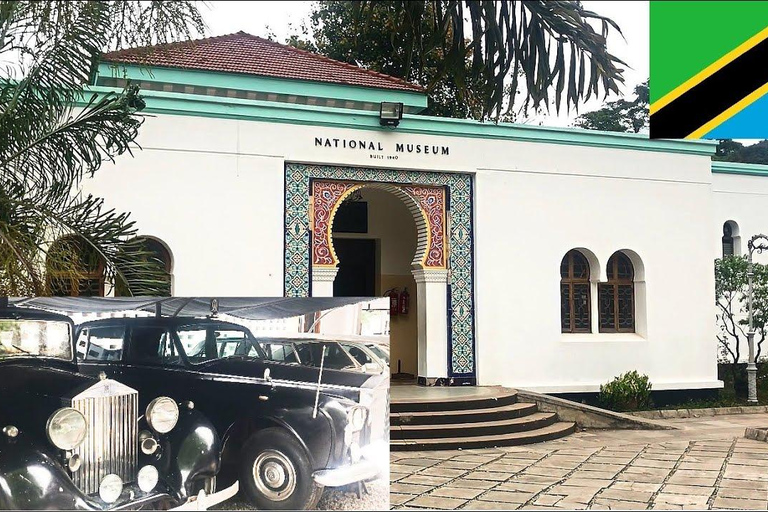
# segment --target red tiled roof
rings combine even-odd
[[[101,60],[130,64],[247,74],[280,78],[315,81],[369,87],[421,92],[425,92],[424,88],[395,77],[365,69],[292,47],[273,42],[241,31],[233,34],[189,41],[115,51],[103,55]]]

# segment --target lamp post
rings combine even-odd
[[[754,339],[755,332],[753,318],[753,279],[754,275],[753,268],[753,252],[761,253],[765,250],[768,250],[768,235],[759,234],[752,237],[748,242],[748,266],[747,270],[748,286],[748,333],[747,331],[749,353],[747,370],[748,380],[748,403],[758,403],[757,395],[756,378],[757,369],[755,360]]]

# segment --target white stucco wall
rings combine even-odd
[[[759,234],[768,234],[768,216],[766,208],[768,204],[768,180],[760,176],[721,174],[713,174],[713,182],[714,220],[712,229],[715,242],[712,249],[714,258],[722,257],[722,238],[723,223],[728,222],[739,229],[734,234],[734,254],[746,255],[748,251],[747,241],[753,236]],[[740,344],[740,362],[748,362],[748,345],[744,334]],[[754,261],[768,264],[768,253],[755,253],[753,257]],[[731,349],[735,351],[735,340],[728,338]],[[746,314],[739,314],[736,319],[746,321]],[[761,360],[767,356],[764,349],[760,355]],[[714,332],[719,334],[719,328],[715,327]],[[745,325],[743,329],[746,334],[747,329]]]
[[[106,197],[109,206],[132,213],[142,233],[163,239],[174,253],[175,295],[282,295],[283,289],[284,162],[461,172],[475,174],[475,262],[477,367],[479,384],[497,384],[549,391],[593,391],[616,374],[633,369],[649,374],[655,389],[716,387],[716,343],[712,335],[713,253],[720,239],[714,229],[720,199],[713,192],[708,157],[625,150],[452,137],[421,136],[390,130],[370,131],[180,116],[158,115],[147,120],[139,140],[144,150],[106,166],[84,185],[87,191]],[[645,268],[647,313],[637,323],[647,320],[647,330],[637,335],[562,335],[559,327],[559,264],[566,251],[579,246],[593,251],[603,268],[612,253],[622,248],[637,252]],[[315,136],[375,140],[394,148],[394,142],[450,145],[450,155],[400,155],[397,160],[372,159],[368,151],[314,147]]]

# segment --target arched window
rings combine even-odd
[[[171,296],[171,290],[172,256],[164,243],[154,238],[148,237],[140,237],[136,240],[142,241],[144,250],[151,253],[153,257],[161,261],[165,269],[167,276],[167,286],[163,293],[159,294],[161,296]],[[115,288],[115,296],[130,296],[129,291],[125,283],[118,277]]]
[[[53,296],[104,296],[104,268],[103,261],[96,250],[82,238],[73,236],[67,236],[55,241],[48,250],[46,260],[47,278],[50,291]]]
[[[733,227],[730,222],[726,222],[723,226],[722,247],[722,256],[725,257],[734,255],[734,238]]]
[[[633,266],[629,258],[621,252],[617,252],[609,259],[607,267],[607,283],[599,283],[599,326],[600,332],[635,332],[634,272]]]
[[[561,275],[561,330],[565,333],[587,333],[591,331],[590,326],[591,321],[590,306],[590,270],[588,261],[582,253],[576,250],[571,250],[566,254],[561,263],[560,271]]]

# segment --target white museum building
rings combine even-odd
[[[83,184],[85,191],[105,198],[108,206],[130,213],[143,235],[155,241],[173,277],[173,295],[242,296],[395,296],[398,313],[390,319],[392,371],[412,375],[427,385],[499,385],[553,393],[593,392],[616,375],[633,369],[649,375],[654,391],[718,389],[714,302],[714,261],[724,250],[744,251],[747,238],[768,228],[768,166],[713,163],[714,142],[651,139],[638,135],[422,116],[429,98],[420,86],[241,33],[105,55],[91,88],[98,93],[121,90],[127,81],[140,84],[147,105],[138,143],[142,148],[105,166]],[[724,245],[723,231],[726,224],[732,235]]]

